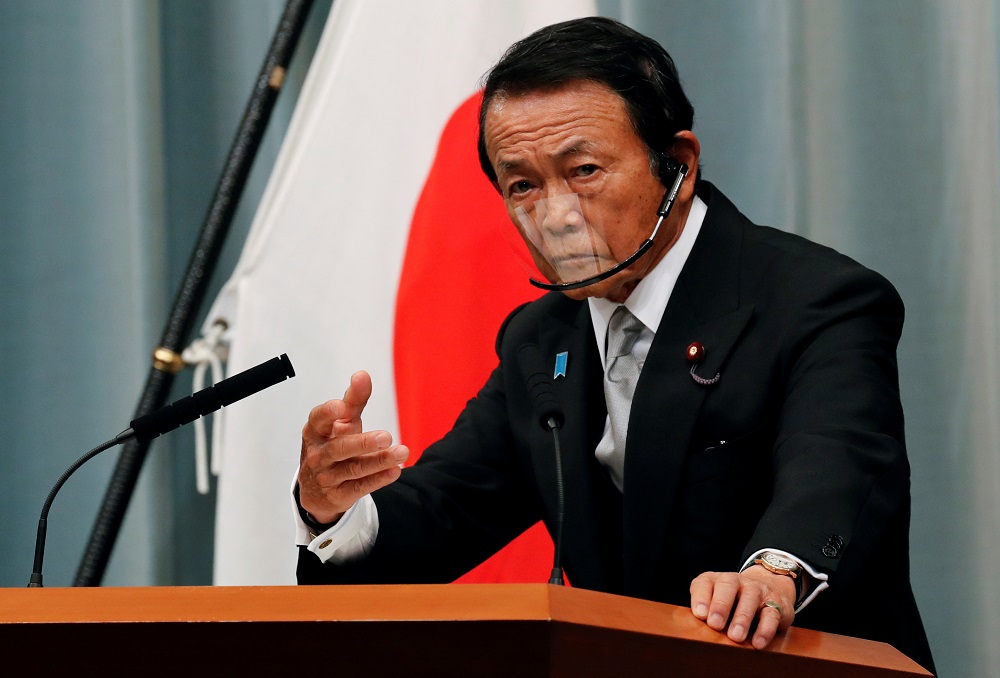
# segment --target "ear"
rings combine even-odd
[[[678,202],[687,202],[693,199],[695,191],[695,186],[699,163],[700,151],[700,142],[691,130],[684,130],[675,134],[672,147],[667,154],[674,158],[676,162],[685,164],[688,168],[687,176],[682,185],[678,195]]]

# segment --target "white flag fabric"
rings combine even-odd
[[[298,377],[227,410],[223,423],[222,470],[218,487],[214,581],[221,585],[293,584],[296,553],[288,487],[297,465],[301,428],[311,407],[343,393],[353,372],[363,368],[371,372],[375,392],[364,415],[366,427],[388,429],[399,441],[393,367],[394,308],[413,213],[428,176],[443,129],[455,111],[475,94],[481,77],[511,43],[542,26],[573,17],[596,14],[595,0],[435,0],[409,4],[382,0],[337,0],[333,7],[276,164],[235,271],[210,311],[204,328],[225,320],[230,347],[227,371],[230,375],[282,353],[289,353]],[[474,154],[474,134],[467,141]]]

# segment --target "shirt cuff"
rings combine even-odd
[[[306,547],[323,562],[329,562],[335,565],[342,565],[362,559],[367,556],[376,540],[379,526],[377,509],[374,501],[370,495],[365,495],[346,512],[335,525],[312,539]]]
[[[296,530],[295,545],[304,545],[323,562],[329,562],[335,565],[342,565],[362,559],[369,553],[377,538],[379,525],[377,508],[374,501],[370,495],[363,496],[330,528],[318,535],[314,533],[308,524],[304,522],[297,499],[297,476],[293,483],[291,496]]]
[[[801,559],[783,550],[771,548],[765,548],[757,551],[748,558],[740,570],[741,572],[754,564],[754,561],[767,551],[796,562],[803,570],[803,592],[799,595],[802,599],[796,606],[794,612],[797,614],[813,601],[818,594],[829,587],[827,574],[817,570]]]

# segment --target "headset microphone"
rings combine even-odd
[[[558,283],[543,282],[532,277],[528,280],[533,286],[550,291],[568,291],[585,287],[604,280],[627,268],[652,248],[660,226],[669,215],[676,201],[680,189],[689,170],[686,164],[677,162],[671,158],[663,156],[658,164],[658,172],[662,183],[669,186],[657,210],[658,219],[649,237],[641,243],[634,253],[615,265],[597,273],[572,282]],[[541,233],[538,225],[531,222],[525,211],[521,210],[517,214],[526,233]],[[663,179],[674,174],[672,182]],[[533,243],[538,250],[539,243]],[[544,239],[538,235],[539,240]]]

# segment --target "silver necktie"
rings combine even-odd
[[[643,324],[623,305],[616,309],[609,323],[607,339],[606,368],[604,383],[605,396],[610,422],[611,435],[614,445],[614,457],[620,479],[623,473],[625,446],[632,400],[641,369],[632,353],[633,346],[644,328]]]

